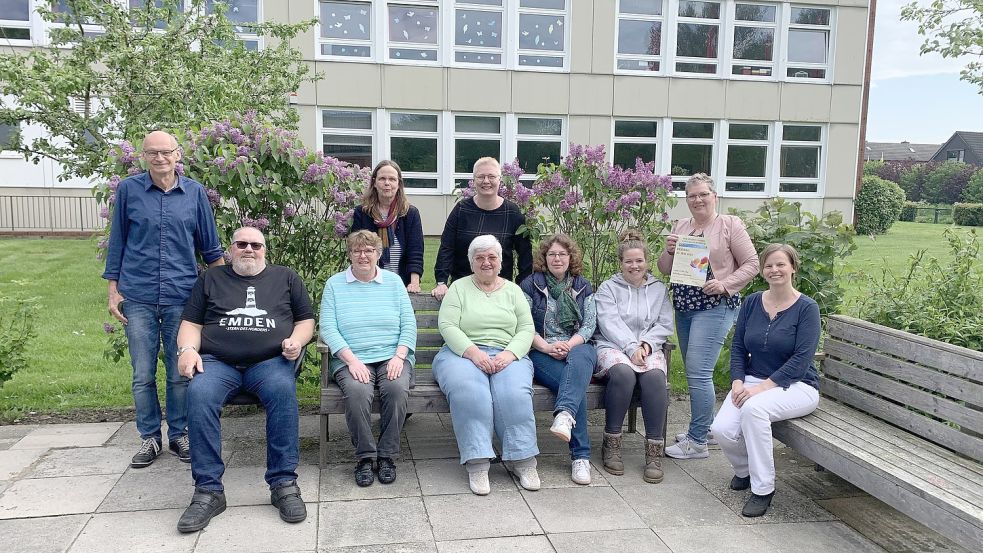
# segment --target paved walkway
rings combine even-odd
[[[282,522],[271,505],[263,477],[265,458],[264,417],[261,413],[224,420],[225,485],[229,508],[200,533],[181,535],[174,528],[193,491],[189,467],[164,454],[152,467],[136,470],[127,465],[139,442],[133,423],[114,423],[0,427],[0,552],[280,552],[340,551],[361,552],[665,552],[844,553],[964,551],[826,471],[817,473],[809,462],[779,445],[776,454],[780,486],[771,511],[760,519],[744,519],[739,514],[747,493],[727,490],[731,473],[719,449],[706,460],[665,461],[666,481],[654,486],[642,482],[643,442],[641,435],[626,436],[626,475],[617,478],[599,470],[601,412],[591,413],[595,461],[592,486],[582,487],[570,481],[567,447],[549,434],[547,418],[541,418],[539,470],[544,488],[534,493],[521,490],[499,463],[492,466],[492,493],[484,498],[472,495],[459,462],[448,416],[414,415],[406,424],[397,483],[358,488],[352,479],[352,450],[342,416],[331,417],[331,464],[321,472],[317,466],[317,417],[302,417],[300,483],[310,513],[307,521],[293,526]],[[685,401],[675,401],[671,407],[670,435],[682,430],[688,415]]]

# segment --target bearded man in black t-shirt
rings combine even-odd
[[[301,278],[288,267],[265,264],[265,238],[257,228],[243,227],[233,233],[231,249],[232,264],[211,269],[200,276],[184,309],[178,336],[178,368],[181,375],[191,379],[188,391],[191,464],[195,490],[191,503],[179,520],[177,527],[180,532],[193,532],[206,527],[212,517],[224,511],[226,506],[222,477],[225,468],[221,456],[221,410],[227,399],[243,389],[259,397],[267,412],[267,469],[265,478],[271,489],[271,501],[284,521],[297,523],[305,520],[307,513],[298,485],[296,470],[299,460],[299,418],[294,366],[304,347],[311,339],[315,324],[310,298]]]

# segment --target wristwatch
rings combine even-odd
[[[182,355],[185,351],[192,350],[197,351],[197,347],[190,345],[186,345],[188,346],[183,346],[178,348],[177,352],[178,356]]]

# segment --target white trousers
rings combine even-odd
[[[732,467],[736,476],[743,477],[751,476],[751,491],[758,495],[767,495],[775,490],[775,473],[771,422],[804,416],[815,410],[819,401],[819,392],[813,387],[798,381],[787,389],[776,387],[751,397],[739,408],[733,404],[730,392],[726,397],[711,426],[713,434]],[[759,384],[763,380],[752,376],[745,376],[745,388]]]

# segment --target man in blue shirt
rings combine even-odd
[[[116,193],[104,278],[108,280],[108,311],[125,325],[133,372],[132,389],[136,413],[136,424],[143,442],[130,464],[134,469],[149,466],[162,453],[161,413],[156,384],[157,357],[163,343],[166,376],[166,408],[169,450],[184,462],[190,462],[187,416],[187,379],[179,374],[177,364],[177,334],[183,308],[197,279],[197,251],[209,267],[225,264],[213,214],[204,188],[199,182],[176,174],[176,165],[182,154],[175,138],[162,130],[148,133],[143,142],[143,156],[149,171],[121,180]]]

